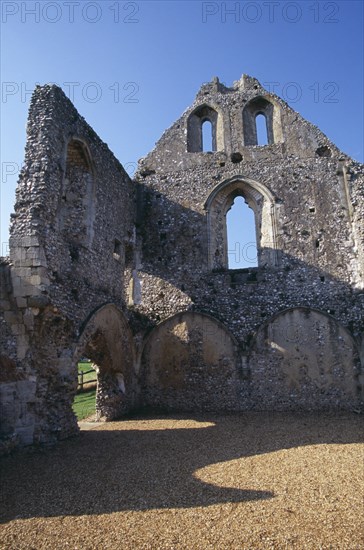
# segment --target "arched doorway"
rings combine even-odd
[[[96,401],[96,417],[100,420],[112,420],[120,417],[128,412],[135,406],[138,394],[136,376],[134,371],[135,357],[134,346],[131,332],[124,314],[114,304],[108,304],[95,311],[85,323],[75,350],[73,360],[76,366],[81,357],[87,357],[96,367],[97,380]]]

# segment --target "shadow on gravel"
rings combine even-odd
[[[196,479],[194,474],[197,470],[212,464],[304,445],[357,443],[363,439],[362,418],[352,413],[332,414],[306,414],[298,415],[279,413],[246,413],[227,416],[199,415],[148,416],[105,425],[89,431],[82,431],[80,437],[59,443],[56,447],[44,449],[30,449],[1,459],[1,523],[18,518],[104,514],[125,510],[145,510],[161,508],[183,508],[205,506],[230,502],[256,501],[275,497],[272,492],[210,485]],[[192,428],[183,427],[188,419],[193,421]]]

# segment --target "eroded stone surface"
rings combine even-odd
[[[1,435],[8,445],[52,442],[79,432],[71,407],[77,385],[77,360],[86,355],[98,366],[97,414],[108,421],[144,405],[171,410],[273,410],[338,408],[359,409],[363,398],[364,227],[363,223],[364,167],[340,151],[319,129],[305,120],[278,97],[266,92],[256,80],[245,75],[229,89],[216,79],[201,87],[193,104],[163,135],[153,151],[140,162],[134,181],[57,86],[36,87],[30,106],[25,161],[19,180],[11,224],[10,257],[0,259]],[[242,196],[255,215],[258,266],[242,270],[229,270],[226,216],[236,198]],[[267,128],[267,145],[258,145],[256,116],[264,115]],[[212,126],[212,151],[203,151],[203,125],[207,120]]]

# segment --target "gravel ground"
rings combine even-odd
[[[234,415],[175,415],[171,417],[142,417],[105,424],[84,423],[80,437],[62,442],[55,447],[41,450],[28,449],[2,459],[1,482],[0,549],[48,549],[154,549],[229,549],[250,550],[257,549],[358,550],[364,548],[363,525],[364,457],[362,417],[355,414],[291,414],[245,413]]]

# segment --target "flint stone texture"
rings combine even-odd
[[[72,406],[77,387],[77,362],[86,355],[97,368],[96,412],[99,419],[112,420],[141,407],[166,410],[205,411],[361,409],[363,403],[364,319],[364,167],[340,151],[318,128],[305,120],[278,97],[267,92],[256,79],[245,75],[231,87],[224,87],[217,78],[201,87],[192,106],[166,131],[148,156],[140,160],[134,181],[57,86],[46,85],[35,89],[30,105],[24,166],[20,175],[11,223],[10,256],[0,260],[1,350],[0,377],[2,449],[36,443],[51,443],[79,432]],[[242,197],[255,216],[257,265],[238,270],[229,269],[226,216],[237,197]],[[255,117],[262,114],[266,123],[266,145],[260,144]],[[206,150],[204,123],[209,122],[211,130],[211,151]]]

